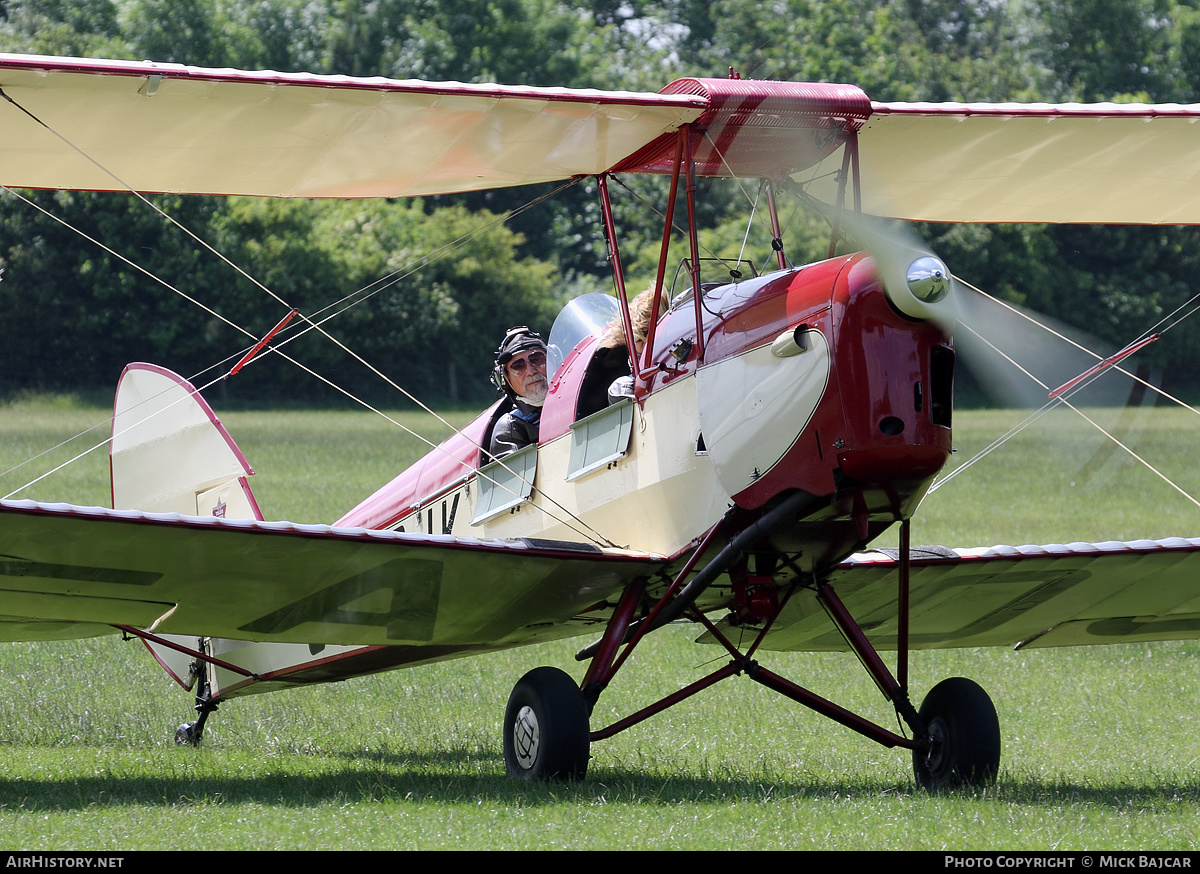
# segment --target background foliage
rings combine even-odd
[[[8,191],[0,197],[0,393],[112,385],[125,362],[150,359],[193,377],[236,354],[295,305],[310,317],[365,289],[368,299],[322,325],[385,376],[384,381],[314,329],[287,348],[313,372],[356,393],[398,400],[390,379],[428,400],[482,401],[492,395],[485,378],[494,345],[506,326],[525,322],[545,331],[563,299],[611,286],[594,192],[581,184],[499,225],[497,220],[546,190],[505,191],[411,202],[325,202],[161,197],[154,202],[275,295],[268,294],[138,201],[123,195],[38,192],[22,196],[113,248],[106,252]],[[731,66],[746,76],[854,82],[876,100],[1200,101],[1200,8],[1180,0],[773,0],[599,0],[589,3],[541,0],[108,0],[0,0],[0,51],[175,61],[204,66],[655,91],[681,75],[721,75]],[[926,227],[922,230],[956,272],[991,292],[1075,324],[1116,348],[1185,302],[1200,285],[1200,234],[1188,227]],[[622,254],[637,289],[657,252],[656,215],[666,193],[658,180],[637,179],[622,208]],[[324,381],[277,359],[264,359],[219,389],[227,397],[328,400],[337,396]],[[1200,379],[1200,336],[1186,324],[1144,354],[1177,393],[1189,394]],[[703,199],[706,244],[730,256],[740,247],[748,209],[738,197],[715,193]],[[819,256],[818,236],[807,226],[792,229],[799,252]],[[211,308],[189,305],[123,257]],[[475,231],[462,245],[428,262],[429,253]]]

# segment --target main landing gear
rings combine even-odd
[[[829,584],[817,584],[815,596],[911,733],[908,737],[892,732],[760,666],[752,656],[798,586],[776,593],[764,593],[764,577],[744,577],[737,567],[751,543],[761,540],[772,522],[768,513],[760,527],[746,530],[686,584],[693,567],[722,526],[716,526],[702,542],[665,593],[644,618],[634,618],[643,602],[644,584],[632,584],[622,596],[601,639],[578,656],[592,661],[581,685],[556,668],[541,667],[526,674],[511,693],[504,721],[504,748],[507,773],[520,779],[580,779],[586,775],[591,742],[612,736],[726,678],[741,674],[887,747],[901,747],[911,750],[916,784],[933,793],[994,781],[999,769],[1001,742],[997,712],[985,691],[970,679],[945,679],[928,693],[918,712],[909,701],[906,688],[908,556],[907,522],[901,532],[899,662],[896,680]],[[589,716],[599,696],[631,651],[645,634],[686,612],[729,652],[732,661],[704,678],[610,726],[589,731]],[[738,609],[762,613],[751,623],[760,629],[757,637],[743,653],[694,605],[702,590],[719,574],[729,572]]]

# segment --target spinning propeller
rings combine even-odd
[[[886,294],[894,307],[910,318],[933,321],[948,331],[952,330],[956,317],[956,302],[962,295],[945,264],[909,225],[864,215],[841,220],[846,233],[862,249],[870,253],[875,262]]]
[[[1038,409],[1047,403],[1056,389],[1066,396],[1086,388],[1082,401],[1094,404],[1121,404],[1130,391],[1128,379],[1105,378],[1098,366],[1106,352],[1088,351],[1101,349],[1104,344],[1085,333],[1025,307],[991,298],[985,292],[960,281],[910,224],[861,215],[842,220],[848,237],[873,257],[889,300],[899,311],[912,318],[934,322],[954,337],[957,360],[967,369],[993,403]]]

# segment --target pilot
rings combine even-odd
[[[548,391],[547,364],[547,347],[540,335],[524,326],[509,329],[497,351],[493,379],[499,389],[513,401],[513,407],[496,422],[489,445],[489,452],[493,458],[500,458],[538,441],[540,414]]]

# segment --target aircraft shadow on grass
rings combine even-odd
[[[344,767],[314,775],[274,774],[244,778],[128,777],[105,775],[49,780],[0,779],[0,798],[20,800],[7,806],[11,812],[67,811],[94,808],[97,804],[166,807],[217,799],[223,804],[255,803],[294,808],[344,798],[360,802],[408,800],[453,804],[487,799],[499,804],[520,803],[523,807],[604,800],[606,804],[633,803],[674,807],[682,803],[722,804],[859,799],[920,796],[921,791],[907,780],[780,779],[722,778],[681,775],[649,776],[640,768],[596,769],[586,781],[551,784],[517,783],[505,779],[501,754],[453,751],[433,754],[346,754]],[[969,787],[950,790],[943,794],[1028,806],[1089,806],[1127,812],[1131,806],[1147,812],[1200,802],[1200,780],[1129,785],[1122,781],[1107,784],[1001,777],[987,788]],[[468,759],[489,765],[487,774],[438,773],[439,769],[459,767]]]

